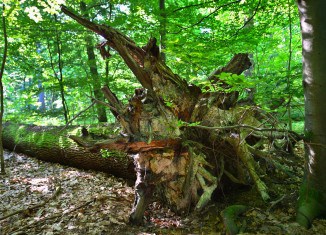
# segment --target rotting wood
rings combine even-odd
[[[130,99],[128,104],[123,105],[109,88],[104,87],[103,91],[108,102],[107,107],[109,107],[121,126],[120,138],[97,140],[90,140],[72,134],[68,140],[74,143],[75,151],[79,151],[77,160],[81,162],[89,161],[89,158],[102,156],[102,153],[120,155],[112,158],[108,157],[96,161],[93,167],[107,161],[114,165],[114,173],[122,175],[117,169],[124,171],[128,168],[130,175],[135,173],[129,168],[135,166],[137,175],[135,203],[130,217],[130,221],[138,224],[142,222],[143,214],[154,190],[159,191],[163,201],[176,212],[181,213],[203,208],[207,204],[214,189],[219,185],[223,184],[223,180],[229,177],[234,182],[245,184],[255,184],[263,199],[268,200],[268,190],[263,181],[259,178],[255,168],[255,161],[248,147],[247,139],[253,133],[267,128],[276,129],[268,120],[261,122],[255,117],[258,111],[253,108],[237,107],[238,92],[212,92],[189,84],[183,79],[172,71],[160,58],[155,39],[151,38],[144,47],[137,46],[135,42],[117,30],[109,26],[96,24],[75,14],[66,7],[62,5],[62,11],[87,28],[104,37],[107,41],[99,47],[109,47],[117,51],[143,87],[136,90],[134,96]],[[250,68],[250,61],[246,53],[240,53],[235,55],[225,67],[212,73],[207,79],[213,84],[220,83],[228,89],[228,84],[223,84],[218,75],[223,71],[240,75],[245,69]],[[54,154],[61,155],[65,163],[76,161],[76,157],[69,152],[72,148],[54,148],[51,158],[57,158]],[[45,154],[40,150],[27,143],[23,144],[19,143],[19,148],[29,148],[33,156]],[[242,127],[253,126],[254,130],[248,131]],[[249,174],[251,179],[244,177]],[[196,123],[200,123],[196,129]]]

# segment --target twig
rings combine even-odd
[[[1,216],[0,221],[17,214],[22,213],[26,211],[31,211],[35,209],[43,206],[51,200],[57,197],[61,191],[61,186],[59,186],[57,190],[56,190],[52,196],[43,202],[39,204],[29,207],[25,209],[18,210],[2,217]]]
[[[270,207],[268,208],[266,212],[269,213],[272,208],[277,204],[283,200],[285,199],[286,195],[283,195],[283,196],[276,200],[277,201],[272,201]]]
[[[93,102],[85,109],[81,111],[75,116],[70,120],[67,122],[67,123],[59,132],[63,131],[64,129],[68,127],[68,125],[83,113],[85,112],[93,106],[96,102],[94,99]]]
[[[237,30],[236,33],[234,33],[232,37],[237,36],[240,31],[241,30],[246,27],[247,24],[252,20],[253,20],[253,19],[256,14],[261,3],[261,0],[259,0],[259,1],[256,7],[254,12],[251,16],[244,24],[244,25]]]
[[[119,111],[114,107],[107,103],[103,101],[96,99],[92,97],[89,98],[92,98],[93,101],[98,104],[103,105],[110,108],[111,109],[117,112]]]

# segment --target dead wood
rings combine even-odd
[[[76,136],[69,136],[72,141],[85,151],[95,154],[103,153],[110,154],[113,150],[122,153],[122,158],[133,158],[137,178],[135,186],[135,202],[130,217],[130,221],[138,224],[142,223],[143,214],[155,191],[159,192],[162,200],[175,211],[179,213],[184,213],[195,209],[199,210],[205,207],[209,201],[214,190],[222,185],[226,178],[238,184],[255,185],[264,200],[269,200],[268,188],[263,180],[259,176],[259,171],[254,156],[255,152],[250,150],[250,137],[261,139],[257,133],[263,130],[271,130],[276,129],[273,123],[268,120],[261,121],[258,117],[260,111],[254,107],[246,108],[237,106],[239,91],[225,92],[219,90],[231,87],[220,78],[221,72],[230,73],[239,75],[251,66],[247,53],[236,54],[227,65],[213,72],[208,78],[208,82],[221,88],[214,92],[191,85],[171,70],[161,58],[155,38],[151,38],[145,46],[141,47],[136,45],[134,41],[119,31],[107,25],[99,25],[81,17],[62,5],[62,11],[82,25],[105,38],[106,42],[100,44],[99,48],[104,56],[109,56],[107,47],[116,50],[141,84],[142,88],[137,89],[127,105],[123,104],[107,86],[102,89],[108,103],[106,104],[120,123],[122,140],[115,139],[98,141],[89,140]],[[259,146],[265,146],[262,140]]]
[[[5,123],[3,130],[3,142],[4,148],[29,155],[43,161],[52,162],[88,170],[89,169],[101,171],[120,177],[133,180],[135,179],[135,175],[133,159],[130,158],[124,154],[125,157],[120,157],[119,152],[114,152],[108,157],[103,157],[101,151],[96,151],[92,152],[84,146],[82,146],[68,137],[71,136],[78,135],[85,145],[90,145],[99,141],[96,137],[94,140],[91,136],[82,138],[82,128],[77,126],[73,127],[68,127],[62,130],[62,127],[45,127],[30,125],[26,125],[11,123]],[[123,137],[119,136],[111,139],[120,142]],[[109,127],[105,127],[106,131],[110,129]]]

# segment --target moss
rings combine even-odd
[[[301,225],[305,227],[306,228],[310,228],[313,220],[314,219],[318,217],[325,217],[326,213],[326,192],[321,191],[321,190],[310,185],[308,181],[304,181],[303,185],[301,186],[298,204],[297,215],[296,221]]]
[[[294,125],[292,126],[293,130],[294,131],[301,134],[304,133],[304,121],[297,121],[299,122],[295,122],[291,125]]]
[[[101,152],[101,156],[104,158],[108,158],[112,157],[117,158],[124,158],[126,157],[126,153],[118,150],[111,150],[105,149],[101,149],[100,152]]]
[[[79,127],[70,128],[61,132],[57,131],[52,127],[40,127],[24,125],[19,125],[11,124],[4,129],[4,135],[11,136],[15,143],[22,143],[29,144],[33,143],[37,148],[42,147],[55,146],[64,147],[68,147],[75,143],[66,136],[76,134],[80,133]]]
[[[104,126],[90,126],[88,129],[90,133],[91,133],[98,136],[106,136],[114,134],[116,134],[120,128],[118,127],[114,128],[112,125],[112,127]]]
[[[243,205],[233,205],[228,207],[221,212],[221,216],[222,216],[227,233],[228,234],[233,235],[238,234],[240,229],[237,225],[236,220],[239,215],[246,212],[248,209],[248,207]]]

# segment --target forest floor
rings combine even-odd
[[[124,234],[128,235],[153,234],[226,234],[219,212],[228,205],[237,204],[242,204],[250,206],[249,210],[237,219],[242,229],[244,234],[326,234],[326,220],[315,220],[311,229],[307,231],[295,223],[295,206],[298,195],[298,190],[301,180],[299,176],[288,179],[274,179],[273,186],[269,187],[273,201],[266,203],[262,201],[254,188],[240,189],[230,192],[225,192],[224,196],[209,206],[202,213],[193,213],[187,216],[178,216],[157,202],[153,202],[145,214],[145,226],[131,226],[128,222],[128,218],[134,199],[133,187],[128,186],[127,182],[104,173],[91,171],[86,171],[57,164],[42,162],[25,156],[10,152],[5,152],[7,175],[0,177],[0,235],[13,234],[43,234],[47,235],[58,234]],[[299,156],[292,160],[294,169],[302,175],[303,157],[302,148],[296,150]],[[13,214],[7,218],[3,217]]]

